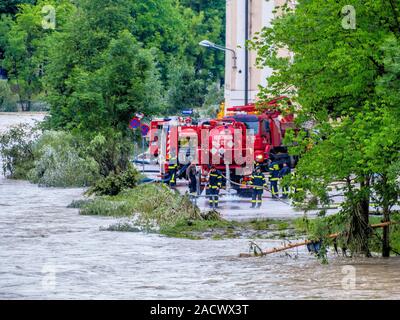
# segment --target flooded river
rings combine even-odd
[[[195,241],[169,238],[153,234],[105,232],[98,229],[114,223],[115,219],[80,216],[77,209],[66,209],[71,200],[82,198],[82,189],[72,189],[40,188],[27,182],[7,180],[0,176],[0,299],[220,299],[400,299],[400,259],[394,258],[386,260],[378,258],[354,260],[331,256],[329,265],[322,265],[303,249],[291,252],[292,257],[279,254],[261,258],[241,259],[237,254],[248,251],[248,240],[242,239],[213,241],[209,240]],[[18,122],[22,116],[0,114],[1,130],[10,123]],[[280,245],[280,241],[258,241],[259,245],[264,248]]]

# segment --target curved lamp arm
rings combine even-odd
[[[224,51],[229,51],[233,53],[233,57],[234,63],[233,68],[236,69],[237,67],[237,55],[235,50],[218,45],[211,42],[207,40],[203,40],[198,44],[204,47],[211,48]]]

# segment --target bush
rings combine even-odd
[[[99,196],[106,195],[113,196],[117,195],[125,189],[130,189],[136,187],[139,180],[140,175],[138,171],[132,167],[123,173],[118,175],[112,173],[107,177],[101,179],[96,182],[94,186],[87,191],[87,195],[95,195]]]
[[[91,199],[83,199],[81,200],[74,200],[66,207],[69,208],[76,209],[80,209],[84,207],[86,205],[94,201]]]
[[[168,186],[161,184],[150,184],[146,185],[140,186],[134,189],[125,191],[120,194],[120,197],[130,202],[136,213],[140,213],[139,220],[141,225],[146,225],[154,222],[161,227],[169,225],[174,225],[179,221],[183,219],[202,219],[199,209],[195,206],[192,203],[187,196],[182,196],[176,191],[171,190]]]
[[[25,123],[11,127],[8,132],[0,135],[0,153],[3,158],[3,172],[8,178],[25,179],[42,186],[53,187],[86,187],[92,185],[103,176],[111,176],[100,181],[92,191],[99,195],[116,195],[125,188],[131,188],[137,185],[139,174],[130,167],[129,156],[131,152],[131,143],[120,135],[111,133],[106,137],[100,134],[93,138],[86,136],[60,131],[47,130],[40,136],[40,130],[46,130],[46,126],[42,124],[34,128]],[[117,174],[126,170],[122,175]]]
[[[37,130],[28,124],[20,124],[11,127],[6,133],[0,135],[0,151],[3,161],[3,173],[6,177],[14,179],[27,179],[29,171],[34,167],[34,162],[33,145],[39,134]]]
[[[29,177],[31,182],[44,186],[51,187],[85,187],[94,183],[99,177],[99,166],[95,160],[87,155],[82,151],[82,147],[74,136],[68,133],[59,131],[48,131],[43,134],[35,144],[33,150],[35,162],[35,166],[30,172]]]
[[[107,129],[105,132],[99,133],[94,137],[88,137],[89,142],[85,149],[85,153],[95,159],[100,167],[100,174],[104,177],[106,177],[112,173],[118,174],[128,169],[130,164],[129,160],[132,154],[132,147],[133,145],[132,140],[125,136],[121,132],[111,129]]]
[[[203,219],[198,208],[191,203],[188,197],[183,196],[164,185],[150,184],[137,186],[134,189],[122,191],[118,196],[112,196],[98,197],[92,202],[84,205],[81,210],[81,214],[86,214],[109,216],[126,216],[138,214],[137,219],[138,224],[144,226],[155,223],[159,226],[165,226],[174,225],[183,219],[201,220]]]
[[[8,84],[7,80],[1,80],[0,78],[0,111],[10,112],[14,112],[17,111],[17,99],[15,95],[13,95]]]
[[[133,208],[127,202],[121,201],[110,201],[106,199],[102,199],[100,198],[95,201],[84,204],[80,211],[80,214],[85,215],[109,216],[116,216],[120,217],[127,216],[131,216],[133,212]]]

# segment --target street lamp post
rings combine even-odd
[[[237,69],[237,58],[236,51],[232,49],[221,46],[211,42],[207,40],[204,40],[199,43],[200,47],[201,46],[214,49],[225,51],[229,51],[233,53],[233,62],[234,60],[233,67],[235,69]]]

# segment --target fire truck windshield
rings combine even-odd
[[[250,122],[243,122],[246,126],[247,129],[252,130],[253,130],[254,134],[258,134],[259,132],[259,122],[257,121],[250,121],[252,122],[248,121]]]

